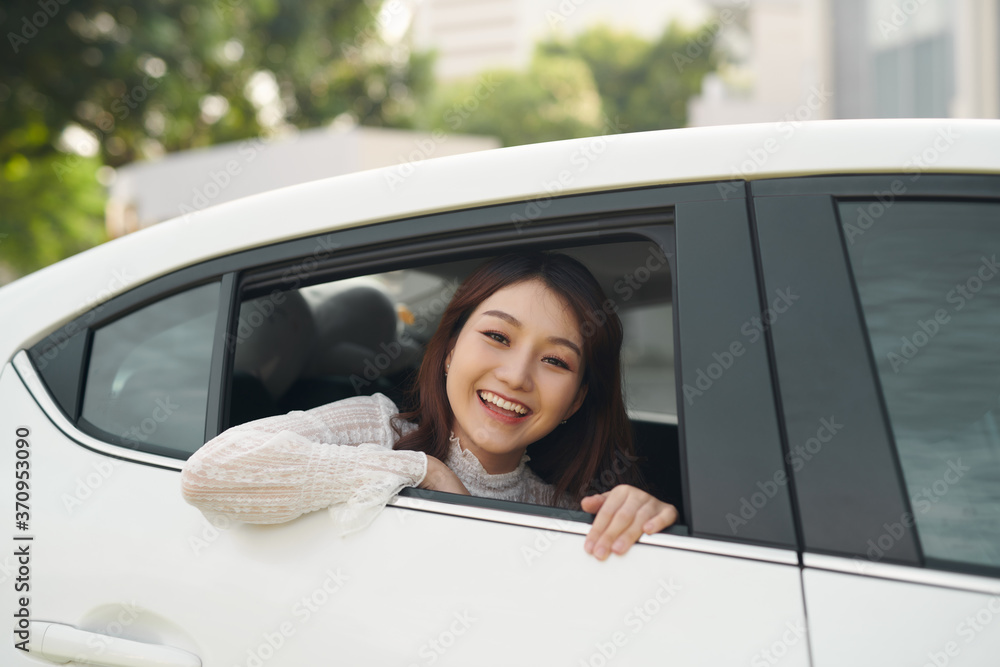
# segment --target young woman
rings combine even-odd
[[[351,398],[316,408],[239,425],[215,437],[190,458],[182,474],[183,497],[208,515],[219,514],[246,522],[272,523],[285,521],[327,506],[341,535],[363,528],[403,486],[579,509],[596,515],[584,549],[602,561],[612,553],[624,554],[642,533],[656,533],[677,520],[676,509],[638,488],[639,473],[633,468],[618,474],[617,458],[632,454],[631,432],[622,397],[620,369],[621,324],[595,279],[580,262],[561,254],[529,253],[498,257],[477,268],[457,290],[425,352],[416,383],[412,411],[399,414],[398,407],[381,394]],[[604,493],[584,496],[593,481],[609,472],[618,476],[620,483]]]

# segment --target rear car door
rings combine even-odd
[[[45,660],[79,658],[108,665],[129,651],[145,652],[163,664],[297,665],[330,655],[351,663],[448,664],[507,664],[518,659],[545,664],[646,664],[660,656],[676,664],[810,664],[796,535],[766,344],[769,313],[792,312],[797,286],[759,286],[743,183],[723,183],[631,190],[500,205],[330,232],[205,262],[133,289],[20,354],[0,375],[0,397],[6,406],[0,432],[17,435],[31,452],[31,522],[17,537],[31,543],[30,596],[4,596],[8,618],[27,618],[33,656]],[[186,456],[226,425],[233,410],[234,359],[240,343],[241,307],[248,299],[336,280],[472,260],[519,248],[552,248],[598,256],[606,243],[645,246],[628,271],[614,278],[610,299],[624,311],[647,296],[655,272],[669,271],[669,320],[656,321],[672,342],[675,368],[669,377],[645,377],[663,398],[633,406],[632,416],[651,474],[682,509],[682,522],[664,533],[643,538],[626,556],[599,563],[582,551],[588,515],[562,510],[413,490],[400,496],[363,532],[343,539],[330,536],[327,513],[317,512],[281,525],[259,526],[208,520],[180,498],[178,472]],[[15,648],[6,649],[12,664],[37,664]]]
[[[1000,655],[1000,402],[1000,224],[1000,180],[995,176],[910,173],[761,181],[753,184],[753,204],[765,286],[775,288],[796,282],[800,298],[793,310],[772,324],[775,362],[804,551],[804,587],[814,665],[989,665]],[[830,425],[825,437],[816,427],[818,417]]]

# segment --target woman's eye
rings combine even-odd
[[[499,343],[504,344],[508,343],[507,337],[503,334],[498,332],[492,331],[486,331],[481,333],[485,336]]]
[[[551,364],[569,370],[569,365],[562,360],[556,357],[546,357],[543,361]]]

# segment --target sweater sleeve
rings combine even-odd
[[[392,450],[395,439],[389,420],[397,413],[396,406],[381,393],[369,397],[356,397],[314,408],[242,424],[225,431],[194,453],[184,466],[181,476],[183,498],[210,518],[219,515],[248,523],[278,523],[288,521],[302,514],[329,507],[339,535],[364,528],[402,487],[419,485],[426,473],[426,455],[421,452]]]

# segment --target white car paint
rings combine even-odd
[[[808,666],[799,571],[795,552],[663,535],[647,537],[626,558],[601,564],[582,551],[584,524],[515,515],[484,509],[471,512],[481,518],[460,518],[433,501],[401,498],[362,533],[342,540],[331,536],[324,511],[275,526],[213,524],[181,499],[175,471],[117,461],[72,443],[45,416],[10,365],[0,378],[5,407],[0,432],[11,432],[11,415],[32,426],[33,520],[31,613],[34,620],[67,624],[90,633],[97,660],[110,655],[110,638],[124,637],[200,655],[202,665],[291,665],[314,664],[321,653],[346,664],[598,664],[643,665],[658,654],[677,664],[748,664],[760,652],[793,636],[782,664]],[[39,664],[7,647],[4,665]],[[3,616],[14,615],[13,597],[4,594]]]

